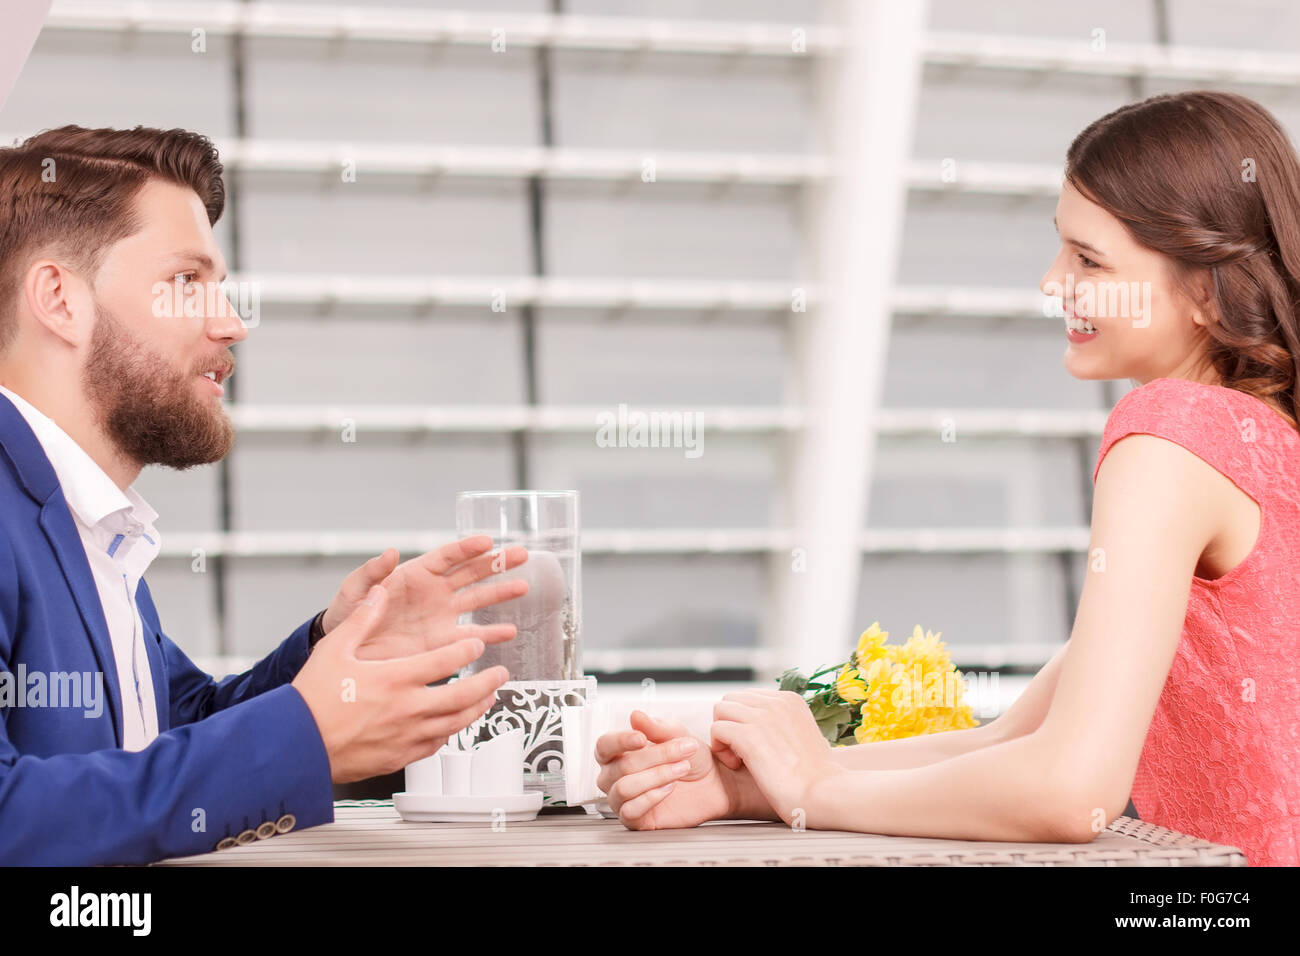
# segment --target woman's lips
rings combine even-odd
[[[1067,306],[1063,309],[1066,326],[1067,336],[1070,342],[1082,344],[1094,340],[1100,331],[1094,328],[1094,332],[1088,332],[1078,331],[1070,327],[1070,321],[1079,321],[1081,317],[1077,316],[1073,309]],[[1083,321],[1089,321],[1084,318]]]

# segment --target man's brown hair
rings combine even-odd
[[[138,126],[130,130],[92,129],[69,125],[39,133],[18,145],[0,149],[0,352],[7,348],[16,333],[16,308],[23,274],[34,260],[45,255],[62,258],[92,281],[108,248],[142,228],[134,200],[138,191],[153,177],[193,189],[205,206],[210,224],[215,224],[224,209],[225,191],[217,149],[207,137],[182,129],[163,130]]]

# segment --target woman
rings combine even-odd
[[[1135,380],[1109,416],[1099,450],[1086,579],[1071,637],[1003,716],[976,728],[840,748],[828,747],[803,700],[791,693],[746,691],[728,694],[715,706],[711,751],[678,726],[633,714],[632,729],[604,735],[597,743],[601,787],[628,828],[682,827],[717,818],[780,819],[793,826],[928,837],[1009,841],[1087,842],[1123,812],[1130,795],[1141,819],[1242,849],[1252,865],[1300,865],[1300,687],[1294,663],[1300,626],[1300,406],[1300,163],[1282,128],[1263,107],[1238,95],[1200,91],[1158,96],[1117,110],[1089,125],[1071,144],[1055,220],[1062,244],[1041,288],[1063,299],[1067,340],[1064,365],[1075,378]]]

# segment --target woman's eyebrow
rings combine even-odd
[[[1105,253],[1090,244],[1083,241],[1067,237],[1061,237],[1067,242],[1079,248],[1091,253],[1098,258],[1105,258]],[[1059,236],[1059,227],[1055,215],[1053,218],[1053,225],[1057,230]]]

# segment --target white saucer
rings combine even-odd
[[[523,794],[466,796],[452,796],[399,792],[392,795],[395,808],[403,819],[412,822],[464,822],[491,823],[498,819],[507,822],[524,822],[535,818],[545,798],[541,791],[531,791]]]

